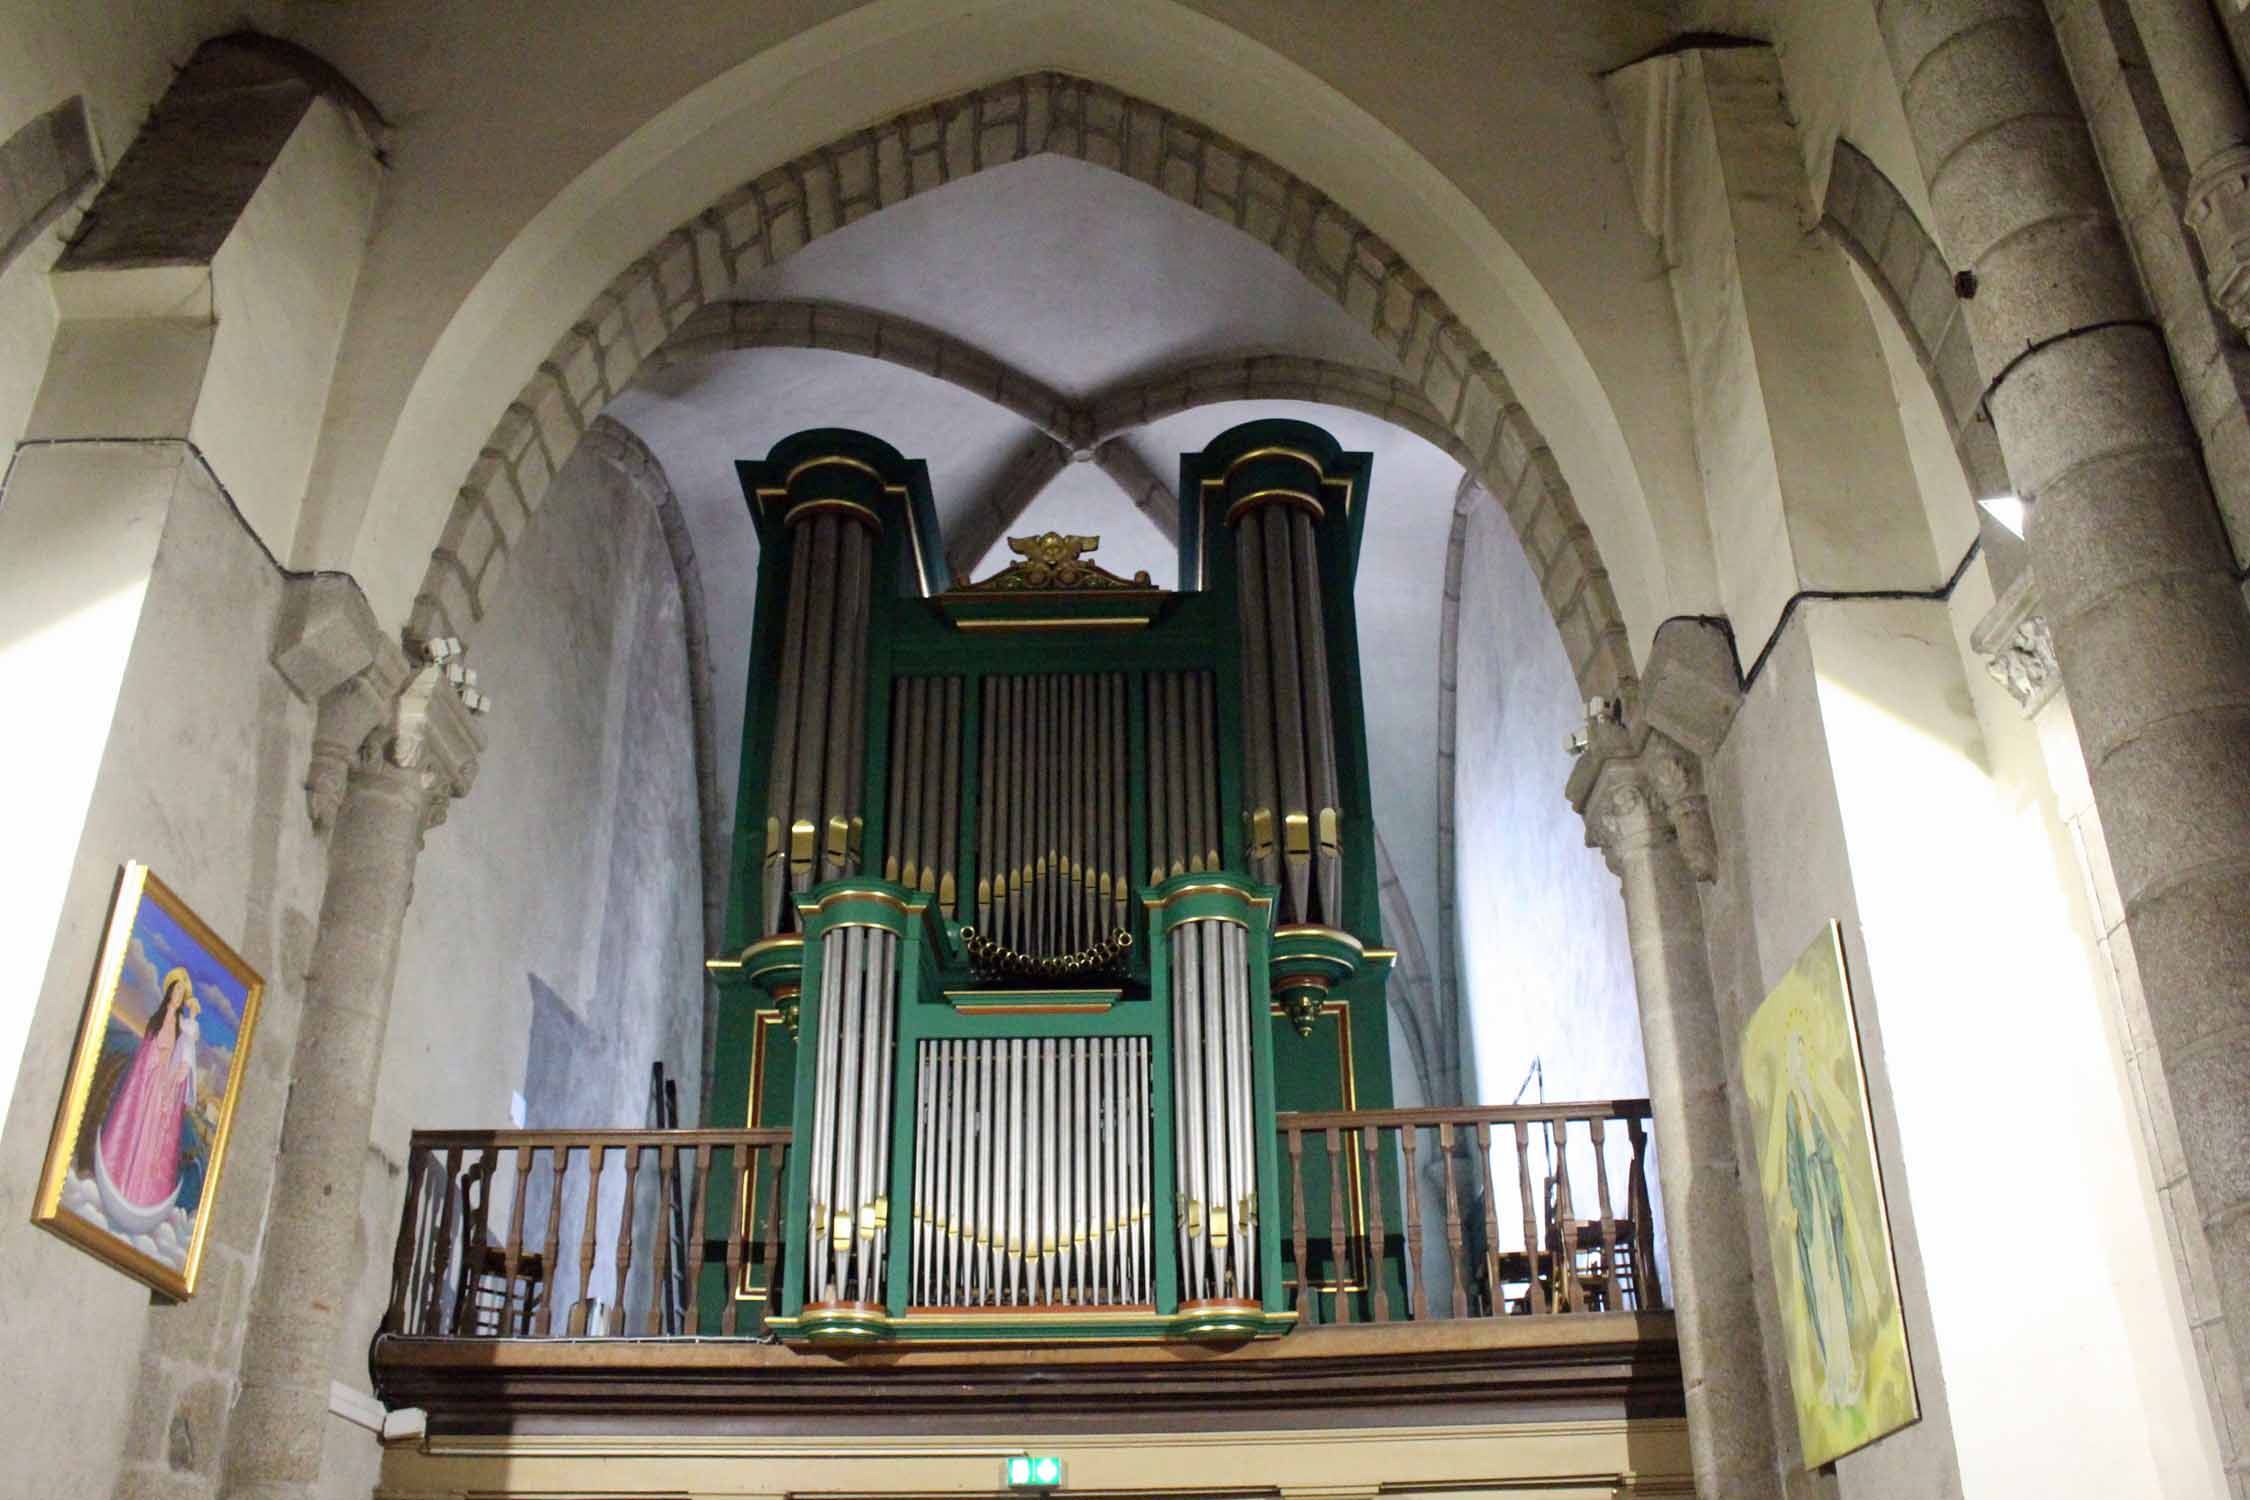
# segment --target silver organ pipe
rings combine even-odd
[[[765,847],[759,894],[761,929],[770,934],[796,930],[794,899],[821,883],[859,870],[866,656],[874,527],[871,514],[847,503],[812,502],[790,511],[791,556],[767,779]]]
[[[1217,918],[1183,921],[1169,932],[1175,1048],[1175,1151],[1183,1198],[1179,1215],[1180,1293],[1183,1301],[1258,1299],[1256,1144],[1251,1103],[1253,1027],[1261,1018],[1252,1008],[1245,933],[1238,923]]]
[[[1145,1238],[1152,1220],[1148,1199],[1149,1059],[1145,1037],[941,1039],[921,1042],[914,1077],[929,1096],[918,1103],[913,1179],[925,1195],[924,1229],[910,1240],[917,1262],[909,1277],[914,1305],[927,1308],[1146,1307],[1153,1297]]]
[[[1128,834],[1130,795],[1125,674],[990,675],[982,683],[982,721],[978,736],[974,927],[986,939],[1034,959],[1087,954],[1128,927],[1132,888]],[[1215,727],[1209,715],[1210,673],[1150,675],[1151,725],[1171,725],[1170,735],[1152,738],[1152,753],[1162,743],[1184,798],[1199,784],[1202,828],[1213,845],[1217,836]],[[925,799],[933,829],[912,847],[945,850],[957,817],[957,760]],[[893,878],[938,892],[940,908],[953,915],[942,873],[929,885],[930,866],[911,854]],[[930,735],[949,748],[961,737],[957,688],[949,678],[944,717],[931,722]],[[899,786],[900,771],[891,790],[899,819],[916,820],[912,794]],[[1161,847],[1177,850],[1180,869],[1189,869],[1185,828],[1176,841],[1159,831]],[[934,745],[925,758],[935,765],[940,757]]]
[[[1148,768],[1149,856],[1152,884],[1185,873],[1217,869],[1220,862],[1217,795],[1217,750],[1212,675],[1204,671],[1151,673],[1147,680],[1146,756]]]
[[[817,1019],[814,1134],[809,1171],[806,1294],[808,1302],[882,1302],[884,1295],[884,1266],[889,1246],[890,1115],[896,1016],[897,935],[880,928],[852,925],[828,929],[822,940],[821,1002]],[[922,1192],[935,1179],[924,1175]]]
[[[1313,494],[1275,489],[1241,502],[1229,519],[1237,544],[1237,600],[1243,650],[1243,677],[1246,864],[1254,877],[1278,881],[1283,891],[1280,922],[1343,926],[1340,779],[1316,526],[1322,511]]]

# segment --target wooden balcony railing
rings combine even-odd
[[[651,1338],[756,1335],[777,1299],[784,1236],[780,1210],[789,1131],[741,1130],[439,1131],[413,1134],[385,1333],[424,1338]],[[1659,1310],[1665,1306],[1649,1162],[1648,1103],[1628,1099],[1517,1107],[1283,1113],[1276,1118],[1282,1150],[1282,1258],[1302,1326]]]
[[[410,1147],[405,1198],[384,1332],[426,1337],[646,1337],[754,1334],[772,1298],[781,1245],[780,1190],[789,1130],[475,1131],[415,1132]],[[705,1267],[724,1263],[724,1287],[706,1288]]]
[[[1650,1112],[1645,1099],[1531,1106],[1282,1113],[1278,1118],[1286,1184],[1283,1258],[1296,1295],[1300,1325],[1661,1309],[1664,1305],[1655,1216],[1649,1188]]]

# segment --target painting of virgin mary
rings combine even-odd
[[[1918,1419],[1919,1410],[1895,1271],[1840,926],[1832,921],[1780,980],[1746,1026],[1741,1050],[1784,1345],[1806,1467],[1825,1465]]]
[[[176,1298],[192,1295],[262,985],[259,977],[144,866],[128,864],[120,886],[41,1185],[35,1221]]]

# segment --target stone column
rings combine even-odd
[[[2149,314],[2046,12],[2031,0],[1879,0],[1878,16],[1948,259],[1976,283],[1965,311],[2008,469],[2032,507],[2027,540],[2124,903],[2236,1354],[2250,1353],[2250,878],[2250,623],[2162,339]]]
[[[1693,861],[1711,851],[1708,822],[1692,757],[1652,734],[1637,755],[1613,754],[1598,762],[1582,805],[1590,835],[1621,882],[1641,1020],[1697,1494],[1709,1500],[1755,1500],[1782,1495],[1754,1290],[1743,1173],[1737,1161],[1728,1104],[1727,1070]]]
[[[361,1269],[358,1207],[402,926],[423,835],[470,786],[481,744],[457,696],[436,664],[414,671],[394,698],[368,683],[384,674],[380,663],[324,697],[311,789],[315,822],[330,830],[329,871],[312,958],[263,1251],[246,1339],[222,1493],[243,1500],[302,1500],[318,1488],[333,1366],[346,1298]]]
[[[2129,0],[2129,9],[2189,172],[2185,221],[2196,236],[2204,258],[2211,297],[2237,329],[2250,329],[2250,98],[2246,96],[2211,0]]]

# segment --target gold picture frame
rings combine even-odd
[[[1784,1347],[1805,1467],[1817,1469],[1920,1419],[1856,1015],[1839,922],[1831,920],[1774,988],[1745,1026],[1741,1054]]]
[[[196,1288],[264,986],[262,978],[143,863],[127,861],[119,880],[35,1202],[33,1222],[169,1297],[185,1300]]]

